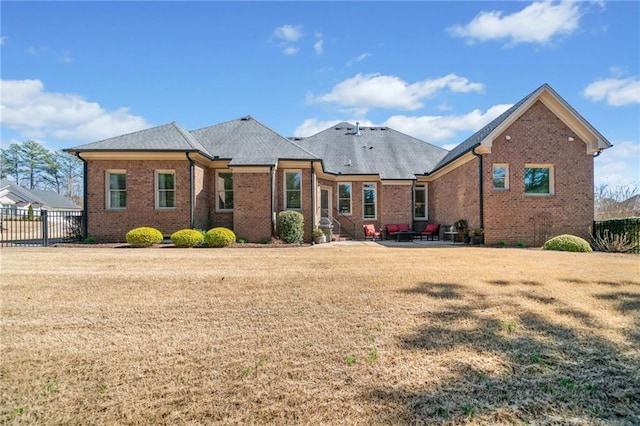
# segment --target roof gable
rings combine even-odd
[[[586,143],[587,153],[594,154],[612,146],[610,142],[602,135],[546,83],[541,86],[526,96],[488,124],[472,135],[449,152],[436,167],[434,171],[441,169],[475,148],[480,152],[490,153],[493,139],[500,134],[531,107],[538,99]]]

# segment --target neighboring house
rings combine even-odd
[[[217,225],[232,228],[238,237],[254,242],[277,235],[277,213],[286,210],[298,210],[305,216],[305,240],[310,241],[312,229],[327,220],[355,238],[362,238],[362,224],[374,224],[379,228],[391,223],[409,223],[417,231],[428,222],[449,225],[461,218],[467,219],[471,228],[484,227],[486,243],[506,242],[539,245],[551,236],[566,232],[588,238],[594,210],[593,160],[611,144],[550,87],[544,84],[452,150],[451,152],[386,127],[363,127],[343,122],[308,138],[284,138],[249,116],[190,132],[173,123],[65,150],[85,161],[85,204],[89,236],[106,241],[122,241],[126,232],[137,226],[154,226],[167,235],[183,228],[208,229]]]
[[[9,209],[16,213],[27,211],[30,204],[37,215],[40,210],[57,211],[79,211],[82,209],[73,202],[61,195],[53,191],[44,190],[28,189],[8,180],[0,180],[0,208]]]

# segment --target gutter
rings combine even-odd
[[[271,236],[275,238],[276,232],[276,223],[275,200],[275,169],[273,165],[270,165],[270,188],[271,192],[270,196],[271,206],[270,211],[271,209]]]
[[[476,153],[476,148],[480,145],[476,145],[471,151],[474,156],[478,157],[479,161],[479,219],[480,225],[479,227],[484,229],[484,206],[483,173],[483,158],[481,154]]]
[[[82,215],[83,219],[82,230],[82,238],[85,239],[88,237],[88,204],[87,206],[88,198],[87,190],[88,186],[88,178],[87,174],[88,168],[87,161],[80,156],[80,152],[76,151],[75,156],[83,162],[83,211]]]
[[[316,192],[314,186],[315,175],[314,164],[313,159],[310,163],[310,172],[311,180],[310,178],[311,192],[311,233],[316,225],[316,220],[315,216],[316,206],[317,201],[316,198]]]
[[[190,167],[190,174],[189,178],[190,182],[190,223],[190,229],[194,229],[194,214],[195,202],[194,185],[195,163],[193,159],[189,157],[190,152],[186,152],[186,158],[188,159]]]

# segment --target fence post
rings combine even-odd
[[[45,210],[41,209],[40,214],[41,221],[42,225],[42,234],[43,246],[46,247],[48,246],[48,225],[47,214],[47,210]]]

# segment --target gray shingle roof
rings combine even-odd
[[[79,209],[79,206],[65,197],[53,191],[45,190],[28,189],[8,180],[0,180],[0,188],[9,187],[10,191],[11,192],[21,198],[24,202],[33,204],[35,203],[43,205],[45,208],[48,207],[58,209]]]
[[[64,150],[73,152],[92,151],[183,151],[200,152],[206,155],[208,154],[200,142],[190,133],[174,122],[167,124],[119,136],[71,148]]]
[[[379,175],[383,179],[414,179],[416,175],[420,175],[432,170],[448,152],[444,149],[386,127],[360,127],[360,134],[356,135],[356,126],[349,123],[343,122],[310,137],[294,139],[297,144],[313,153],[324,161],[324,167],[327,172],[336,174]]]
[[[211,157],[217,157],[221,159],[231,159],[230,165],[275,165],[279,159],[300,160],[308,160],[317,159],[313,154],[297,145],[293,142],[270,129],[251,117],[248,116],[240,119],[233,120],[190,132],[202,143]]]

